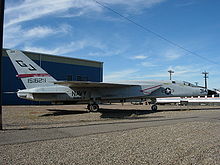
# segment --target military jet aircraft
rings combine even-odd
[[[99,104],[107,102],[118,102],[143,101],[147,99],[151,99],[153,103],[151,107],[152,111],[157,111],[156,98],[167,97],[178,97],[195,96],[199,96],[206,95],[208,91],[204,88],[195,86],[193,84],[184,82],[168,81],[128,81],[125,83],[106,83],[100,82],[78,81],[57,81],[49,74],[34,62],[30,59],[22,52],[18,50],[7,50],[7,53],[13,64],[18,73],[17,77],[21,79],[26,89],[20,90],[17,91],[17,96],[21,98],[36,101],[48,101],[56,103],[85,103],[89,105],[87,107],[89,111],[95,111],[99,110]]]

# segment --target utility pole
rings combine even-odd
[[[202,72],[203,75],[204,73],[205,85],[205,89],[207,89],[207,84],[208,74],[210,74],[206,71]]]
[[[2,76],[3,78],[2,73],[2,60],[3,44],[3,32],[4,16],[4,10],[5,0],[0,0],[0,52],[1,50],[0,55],[1,53],[0,58],[0,130],[3,130],[2,115]]]
[[[168,71],[170,75],[170,80],[172,80],[172,74],[175,72],[172,70],[168,70]]]

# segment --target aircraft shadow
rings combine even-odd
[[[76,114],[74,115],[88,113],[87,111],[77,110],[69,110],[55,109],[48,109],[46,110],[53,113],[44,114],[39,117],[55,116],[71,115],[73,115]]]
[[[149,111],[141,110],[131,109],[127,110],[125,109],[121,110],[113,109],[103,109],[103,108],[99,110],[99,114],[100,112],[101,114],[100,118],[117,119],[136,119],[153,118],[161,118],[164,116],[142,116],[145,115],[155,113],[157,112]]]
[[[149,116],[147,117],[142,115],[152,114],[153,113],[178,111],[180,112],[182,111],[205,110],[216,110],[220,108],[216,107],[210,107],[194,108],[190,107],[190,108],[185,107],[183,108],[179,107],[181,108],[169,109],[160,109],[155,112],[148,110],[126,109],[110,109],[100,108],[100,110],[96,113],[101,113],[100,118],[119,119],[137,119],[150,118],[154,118],[163,117],[161,116]],[[83,110],[73,110],[55,109],[47,109],[47,110],[49,113],[41,115],[40,117],[54,116],[73,115],[89,113],[87,111]]]
[[[163,112],[172,112],[176,111],[177,112],[188,111],[205,110],[203,111],[212,110],[220,110],[218,107],[194,107],[196,108],[188,107],[183,107],[185,108],[178,107],[180,108],[166,109],[160,109],[156,111],[146,110],[128,109],[130,110],[122,109],[124,110],[112,109],[105,109],[103,108],[98,111],[102,114],[101,115],[100,118],[104,118],[121,119],[136,119],[153,118],[161,118],[164,116],[142,116],[144,115],[156,113]]]
[[[143,115],[155,113],[157,112],[141,110],[133,109],[126,110],[126,109],[121,110],[115,109],[106,109],[102,108],[97,112],[90,112],[93,113],[101,113],[100,118],[111,119],[135,119],[152,118],[160,118],[164,116],[143,116]],[[47,109],[47,110],[49,113],[38,116],[40,117],[57,116],[74,115],[80,114],[84,114],[88,113],[87,111],[79,110],[73,110],[55,109]]]

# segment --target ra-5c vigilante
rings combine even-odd
[[[156,102],[156,98],[167,97],[175,97],[198,96],[207,95],[207,90],[203,87],[194,86],[194,85],[186,82],[164,81],[129,81],[125,83],[104,83],[100,82],[78,81],[57,81],[49,74],[34,62],[30,59],[23,53],[17,50],[7,50],[7,53],[13,64],[18,73],[17,77],[21,79],[26,89],[18,90],[17,95],[21,98],[36,101],[44,101],[70,103],[86,103],[89,111],[96,111],[100,108],[98,104],[108,102],[116,102],[139,101],[143,101],[147,99],[151,99],[154,104],[150,107],[153,111],[157,110]]]

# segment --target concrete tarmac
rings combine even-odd
[[[83,106],[78,106],[77,109],[81,108],[83,111],[65,110],[75,106],[58,106],[59,110],[60,109],[63,109],[63,116],[67,115],[74,116],[74,112],[76,112],[82,116],[88,116],[88,118],[88,119],[92,119],[89,116],[97,116],[93,120],[83,120],[84,122],[77,120],[73,122],[69,121],[69,123],[62,119],[63,120],[58,119],[57,121],[49,122],[38,122],[34,123],[35,119],[26,125],[29,125],[25,127],[19,127],[19,123],[16,123],[18,127],[14,127],[10,128],[10,123],[6,125],[5,131],[0,133],[0,145],[13,144],[47,140],[84,136],[88,135],[120,131],[142,128],[161,126],[166,125],[170,125],[179,123],[199,121],[206,122],[204,121],[213,122],[220,122],[220,110],[218,110],[218,107],[176,107],[176,109],[172,108],[169,106],[161,106],[158,108],[162,109],[155,113],[151,113],[151,111],[144,111],[143,108],[145,106],[139,106],[126,104],[126,106],[122,106],[119,104],[107,106],[103,106],[100,112],[94,113],[86,113]],[[4,107],[6,112],[8,110],[15,113],[19,113],[19,108],[23,108],[20,112],[23,111],[29,111],[28,109],[35,109],[30,111],[33,112],[34,111],[39,117],[38,108],[45,112],[52,107],[55,108],[56,106],[39,106],[35,107],[35,106],[27,107],[21,106],[18,108],[11,106],[7,107]],[[101,116],[105,116],[106,119],[108,114],[110,118],[114,118],[110,120],[103,120],[96,114],[101,114]],[[44,126],[46,127],[33,127],[36,125]],[[13,123],[18,119],[14,119]],[[23,114],[24,120],[26,118]],[[156,115],[158,114],[164,114],[162,115]],[[173,114],[170,117],[169,114]],[[190,108],[192,109],[190,112]],[[7,125],[9,125],[8,129]],[[106,109],[111,108],[113,109]]]
[[[216,142],[215,147],[217,153],[220,152],[220,129],[216,126],[220,126],[220,107],[180,107],[160,106],[158,112],[154,113],[144,110],[147,107],[141,106],[136,106],[127,104],[124,106],[117,104],[115,105],[105,105],[101,106],[101,111],[96,113],[87,113],[83,106],[35,106],[27,107],[23,106],[17,107],[3,107],[4,111],[3,115],[5,115],[4,124],[5,130],[0,132],[0,151],[2,152],[10,146],[21,145],[24,147],[29,144],[40,143],[47,143],[51,141],[64,141],[68,139],[76,139],[81,137],[85,137],[105,135],[112,136],[118,132],[137,132],[143,130],[139,134],[144,130],[150,130],[152,129],[159,132],[161,128],[179,127],[181,132],[186,131],[180,127],[190,123],[189,129],[192,126],[198,128],[191,131],[194,132],[200,128],[199,123],[203,128],[208,123],[209,126],[213,124],[213,132],[216,136],[212,138]],[[202,164],[209,164],[211,162],[215,164],[220,160],[220,156],[215,157],[206,163],[202,161]],[[16,162],[7,158],[6,158],[2,161],[0,158],[0,162],[11,164]],[[87,164],[87,160],[77,163],[76,159],[69,162],[76,161],[76,164]],[[138,159],[129,164],[138,164],[139,160]],[[100,160],[94,160],[94,164],[100,162]],[[118,164],[116,163],[103,163],[106,164]],[[46,162],[39,162],[38,164],[43,164]],[[150,158],[143,158],[145,159],[150,161]],[[121,160],[123,159],[118,157],[118,161]],[[25,163],[30,164],[31,160]],[[54,162],[54,164],[59,164],[61,163]],[[197,136],[201,137],[198,132]],[[152,135],[148,135],[150,139]],[[159,134],[157,138],[161,138]],[[204,138],[202,141],[208,140]],[[138,147],[135,151],[139,151]],[[160,161],[164,161],[162,157]],[[190,159],[187,163],[191,163]],[[168,128],[167,133],[168,133],[170,130]],[[130,143],[133,143],[132,138]],[[7,154],[2,156],[7,157]],[[144,135],[140,135],[141,138]],[[112,141],[114,144],[116,141]],[[67,165],[68,163],[64,161]]]
[[[203,122],[207,121],[210,122],[220,122],[220,116],[216,116],[220,114],[220,113],[215,113],[210,113],[195,115],[191,115],[184,117],[180,116],[171,118],[161,119],[149,120],[143,119],[132,121],[124,121],[104,122],[100,122],[92,124],[81,125],[73,126],[65,126],[50,128],[37,128],[29,129],[21,130],[23,129],[17,130],[6,130],[0,134],[0,145],[9,144],[14,144],[30,142],[49,140],[59,139],[64,138],[84,136],[95,134],[106,133],[112,132],[129,130],[141,128],[154,127],[174,124],[188,122],[202,121]],[[219,133],[220,135],[220,128]]]

